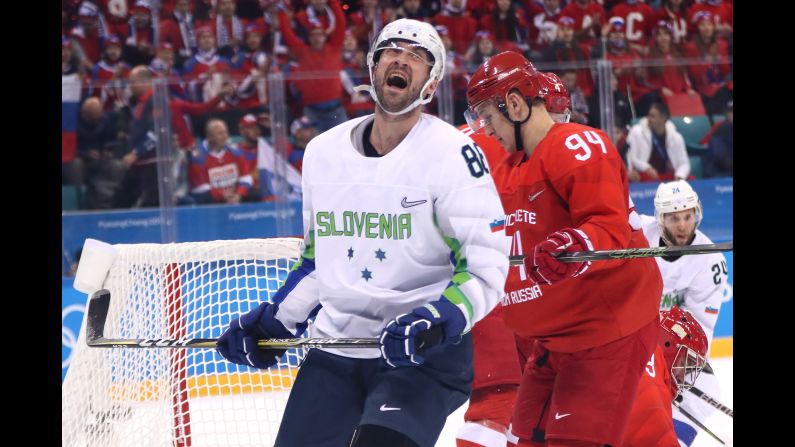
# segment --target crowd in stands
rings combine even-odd
[[[62,146],[62,184],[82,191],[79,208],[100,209],[159,205],[153,79],[168,79],[168,107],[176,151],[175,174],[178,180],[174,199],[177,204],[226,203],[268,200],[283,193],[299,197],[302,152],[310,138],[348,119],[372,113],[374,104],[368,93],[353,88],[370,82],[366,58],[369,44],[385,24],[404,16],[433,23],[447,47],[447,70],[452,87],[455,125],[463,123],[468,77],[486,58],[505,50],[521,51],[539,68],[556,72],[571,93],[572,121],[602,127],[595,61],[604,58],[612,61],[615,137],[633,181],[732,175],[732,78],[733,6],[731,0],[359,0],[62,0],[62,74],[65,86],[73,85],[80,90],[74,113],[76,120]],[[283,73],[289,140],[287,154],[277,154],[272,147],[268,79],[270,73]],[[692,142],[683,136],[679,116],[703,115],[706,125]],[[277,156],[287,167],[270,173]],[[435,101],[426,110],[437,114]],[[690,166],[696,156],[700,166]]]

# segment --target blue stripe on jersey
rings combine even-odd
[[[293,267],[282,285],[273,296],[272,301],[275,307],[274,316],[278,313],[279,304],[282,303],[301,281],[315,270],[314,251],[314,231],[309,231],[309,241],[305,246],[304,252]],[[295,336],[300,336],[306,329],[308,325],[307,320],[313,317],[318,313],[322,306],[318,304],[310,313],[303,322],[296,324],[296,332]]]
[[[685,445],[690,446],[693,442],[697,434],[697,430],[688,424],[677,419],[673,419],[674,427],[677,438],[685,444]]]

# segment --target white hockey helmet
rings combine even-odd
[[[661,233],[666,242],[670,242],[667,237],[664,222],[664,216],[666,213],[677,212],[691,209],[695,210],[696,229],[699,226],[703,215],[701,203],[695,190],[684,180],[679,180],[659,184],[654,200],[655,214]]]
[[[367,55],[367,61],[371,82],[374,83],[374,68],[378,61],[380,55],[380,51],[393,45],[393,43],[402,41],[411,43],[429,52],[433,59],[429,78],[422,88],[418,98],[411,104],[399,112],[388,112],[382,106],[373,86],[360,86],[355,90],[369,90],[372,97],[382,110],[391,115],[399,115],[407,112],[420,105],[429,103],[432,99],[432,94],[425,98],[425,91],[434,80],[441,80],[444,74],[446,55],[446,50],[435,28],[428,23],[416,20],[404,18],[388,23],[381,31],[373,43]]]

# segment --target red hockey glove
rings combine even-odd
[[[535,245],[531,264],[529,256],[525,261],[531,278],[538,283],[547,285],[556,283],[566,279],[578,276],[584,273],[590,265],[590,261],[586,262],[560,262],[555,257],[566,252],[571,252],[593,250],[592,244],[585,233],[580,230],[570,228],[566,228],[553,233],[545,240]]]

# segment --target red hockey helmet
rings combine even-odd
[[[515,89],[530,101],[538,97],[543,97],[540,75],[531,62],[519,53],[511,51],[506,51],[493,56],[485,61],[472,76],[469,82],[467,91],[468,109],[465,113],[467,122],[474,132],[478,132],[481,128],[489,124],[488,120],[481,119],[477,109],[487,101],[493,101],[502,114],[506,116],[505,101],[508,94]]]
[[[571,104],[568,90],[559,77],[554,72],[543,72],[540,76],[542,88],[546,88],[546,96],[544,97],[546,108],[556,122],[569,122],[571,114]]]
[[[696,379],[706,363],[706,357],[708,346],[707,336],[700,324],[690,312],[675,306],[669,310],[660,312],[660,322],[662,329],[660,333],[659,344],[662,347],[666,362],[670,369],[672,378],[671,389],[674,396],[692,387]]]

